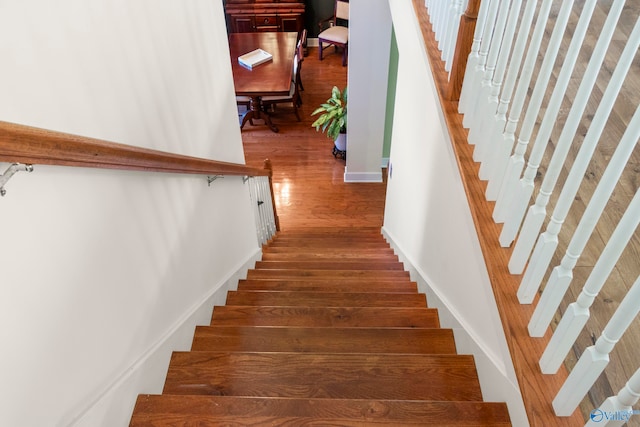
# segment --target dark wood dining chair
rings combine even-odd
[[[302,60],[302,56],[300,54],[303,49],[296,49],[296,52],[294,60],[294,66],[289,94],[285,96],[266,96],[262,97],[262,105],[265,111],[269,111],[269,109],[273,109],[278,104],[291,103],[298,121],[301,121],[301,117],[298,110],[302,103],[299,91],[300,83],[300,68]]]
[[[304,88],[302,82],[301,71],[302,63],[304,60],[304,48],[306,44],[308,31],[304,28],[303,30],[297,44],[296,53],[299,59],[298,72],[299,76],[298,80],[299,90],[304,92]]]
[[[349,36],[348,27],[342,24],[349,21],[349,2],[342,0],[335,0],[334,16],[319,22],[319,28],[320,32],[318,36],[319,54],[319,59],[323,60],[323,55],[324,43],[329,46],[333,45],[336,49],[339,47],[343,50],[342,65],[347,66],[348,46],[348,40]]]

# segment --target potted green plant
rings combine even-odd
[[[333,152],[334,156],[341,155],[344,159],[346,152],[347,111],[347,87],[342,92],[338,87],[334,86],[332,90],[331,97],[324,103],[319,106],[311,115],[319,115],[312,125],[318,131],[324,132],[328,137],[334,141],[334,147]]]

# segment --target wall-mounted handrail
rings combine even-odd
[[[239,164],[187,156],[111,142],[103,140],[0,121],[0,162],[83,167],[131,170],[211,175],[270,176],[270,171]]]
[[[250,177],[260,177],[265,196],[270,197],[270,210],[264,223],[258,225],[258,238],[262,243],[280,229],[273,190],[272,178],[273,172],[270,160],[265,160],[263,169],[237,164],[181,155],[60,132],[0,121],[0,162],[7,162],[15,164],[24,164],[31,168],[34,164],[141,171],[206,175],[209,186],[216,178],[228,175]],[[260,227],[270,229],[265,238],[260,237]]]

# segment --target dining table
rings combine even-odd
[[[228,37],[235,91],[236,96],[249,97],[249,106],[242,118],[241,129],[248,120],[252,125],[254,119],[262,119],[273,132],[278,132],[278,128],[272,123],[270,114],[262,108],[262,96],[285,96],[289,95],[293,74],[293,64],[298,36],[296,32],[255,32],[253,33],[230,33]],[[266,62],[249,68],[239,62],[238,58],[257,49],[261,49],[273,57]]]

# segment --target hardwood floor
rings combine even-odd
[[[245,125],[242,135],[247,165],[260,167],[265,157],[272,160],[274,171],[274,192],[281,228],[285,230],[303,227],[382,227],[386,183],[343,183],[345,160],[333,158],[332,151],[333,143],[324,134],[318,133],[311,126],[314,119],[311,115],[314,109],[328,98],[334,85],[344,89],[347,81],[347,67],[341,66],[341,54],[328,49],[321,63],[317,57],[317,48],[309,48],[309,55],[304,58],[301,73],[304,89],[301,93],[303,103],[300,112],[302,120],[298,123],[292,108],[287,106],[278,106],[272,118],[279,129],[279,133],[273,133],[259,121],[255,121],[256,126]]]

